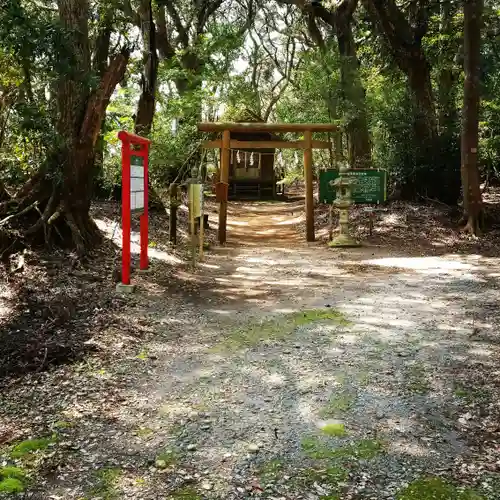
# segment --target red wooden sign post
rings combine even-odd
[[[148,160],[150,140],[121,130],[118,136],[122,143],[122,282],[117,286],[123,291],[133,291],[130,281],[131,259],[131,210],[143,210],[140,219],[140,270],[148,270]]]

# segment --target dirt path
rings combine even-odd
[[[106,362],[91,361],[34,375],[8,389],[2,396],[1,423],[16,428],[20,435],[52,435],[40,450],[14,460],[11,446],[4,456],[29,471],[35,459],[42,461],[32,491],[47,499],[239,499],[255,497],[271,499],[398,499],[403,500],[500,498],[498,426],[491,410],[498,402],[498,301],[499,259],[470,255],[406,257],[372,247],[337,252],[303,241],[301,202],[230,204],[227,247],[214,249],[197,271],[156,258],[149,274],[135,277],[140,292],[129,298],[125,312],[108,329],[106,338],[112,340],[116,353]],[[475,443],[475,428],[487,425],[492,443]],[[470,484],[476,491],[458,488]],[[490,466],[484,468],[485,453]]]

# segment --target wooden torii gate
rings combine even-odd
[[[220,182],[227,185],[229,181],[230,149],[264,149],[268,148],[283,149],[304,149],[305,206],[306,218],[306,241],[311,242],[315,241],[314,221],[313,174],[313,168],[312,149],[331,149],[331,142],[325,141],[313,140],[312,136],[313,132],[335,132],[339,130],[337,126],[330,124],[284,123],[277,124],[254,122],[249,123],[219,122],[204,122],[198,124],[198,131],[203,132],[215,132],[222,133],[222,139],[203,143],[204,148],[217,148],[221,150]],[[230,139],[231,132],[272,132],[281,133],[286,132],[303,133],[303,139],[296,141],[243,141]],[[219,226],[218,239],[221,244],[226,243],[227,213],[227,193],[224,199],[219,199]]]

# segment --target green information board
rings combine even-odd
[[[353,188],[353,202],[360,204],[379,204],[385,202],[387,197],[387,173],[385,170],[371,169],[358,169],[349,171],[345,175],[351,177],[355,177],[357,181]],[[336,197],[336,192],[335,187],[329,183],[335,180],[339,175],[338,170],[329,169],[331,170],[320,171],[319,180],[319,203],[331,204]]]

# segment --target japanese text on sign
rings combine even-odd
[[[131,210],[138,210],[144,208],[144,174],[143,159],[140,157],[132,156],[131,161],[131,165],[130,170],[131,174],[130,193],[131,206]]]
[[[383,203],[386,199],[387,174],[385,170],[368,169],[351,170],[343,174],[343,176],[356,178],[356,183],[353,187],[352,196],[354,203],[376,204]],[[337,195],[335,187],[331,184],[339,175],[338,170],[327,170],[320,172],[319,181],[319,199],[320,203],[332,203],[335,199]]]

